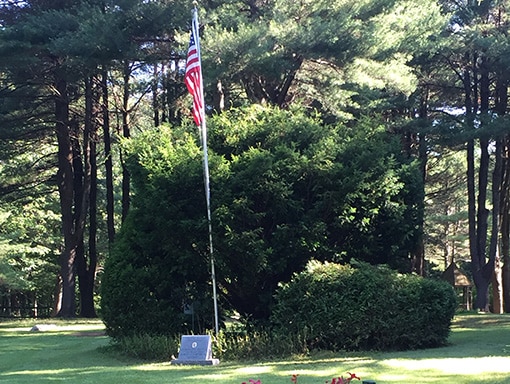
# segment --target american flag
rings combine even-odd
[[[204,118],[204,107],[202,85],[202,80],[200,56],[199,49],[198,22],[195,16],[192,21],[192,27],[190,40],[187,57],[185,76],[185,83],[188,90],[193,97],[193,117],[197,126],[200,126]]]

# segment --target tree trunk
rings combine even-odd
[[[467,178],[468,200],[469,234],[469,245],[473,277],[477,292],[474,305],[477,310],[488,311],[488,289],[492,273],[487,276],[484,268],[485,264],[485,250],[487,231],[487,213],[485,208],[487,181],[488,164],[486,139],[485,144],[481,142],[480,146],[483,152],[478,175],[478,200],[476,197],[475,168],[475,138],[469,138],[466,147],[467,159]],[[463,80],[466,114],[466,118],[469,130],[474,134],[475,129],[474,124],[477,112],[478,93],[477,72],[476,62],[478,58],[476,54],[466,53],[465,60],[472,63],[471,69],[466,67],[463,74]]]
[[[221,80],[217,80],[216,87],[216,92],[214,92],[213,97],[213,105],[214,111],[215,113],[219,114],[223,112],[225,108],[225,97],[222,85]]]
[[[504,141],[503,155],[503,176],[501,196],[502,201],[500,209],[501,229],[501,250],[502,272],[503,298],[503,306],[505,312],[510,312],[510,150],[509,139],[507,136]]]
[[[95,275],[97,264],[97,250],[96,246],[97,226],[97,174],[96,151],[96,143],[93,139],[90,144],[90,177],[89,210],[89,225],[88,248],[88,257],[79,258],[77,264],[80,299],[80,316],[86,318],[93,318],[97,317],[94,302],[94,293]]]
[[[77,253],[76,264],[79,284],[80,304],[80,316],[85,317],[96,317],[94,306],[94,296],[93,292],[96,263],[97,256],[95,247],[96,227],[95,229],[97,175],[96,156],[97,124],[98,99],[97,92],[94,92],[95,86],[95,77],[85,79],[85,128],[83,134],[83,157],[84,171],[81,179],[82,183],[81,194],[81,211],[76,224],[76,232],[79,240],[77,248]],[[88,252],[86,252],[84,244],[84,230],[87,213],[89,211],[89,221],[91,224],[89,228],[89,242]],[[75,191],[78,196],[80,191]],[[79,177],[76,173],[75,177]]]
[[[103,138],[104,142],[105,160],[106,186],[106,201],[107,221],[108,243],[112,244],[115,237],[114,212],[114,198],[113,175],[113,166],[111,144],[110,124],[109,113],[108,87],[107,80],[108,74],[105,68],[102,72],[101,85],[102,96]]]
[[[131,69],[128,62],[125,60],[123,75],[124,79],[123,94],[122,117],[122,133],[123,137],[128,138],[130,137],[129,110],[130,86]],[[124,221],[128,213],[130,205],[130,175],[122,155],[122,149],[120,155],[120,159],[122,170],[122,209],[121,220]]]
[[[492,304],[492,312],[498,314],[504,313],[503,298],[503,292],[502,271],[499,255],[496,259],[495,264],[494,271],[491,284],[492,284],[492,295],[493,299]]]
[[[73,205],[74,188],[73,183],[73,152],[71,142],[69,126],[69,105],[67,83],[62,73],[57,69],[55,73],[55,81],[54,86],[56,91],[55,100],[55,116],[56,120],[55,127],[57,136],[58,148],[58,167],[57,178],[60,202],[64,245],[59,259],[60,271],[62,282],[62,298],[58,316],[65,317],[73,317],[76,315],[75,292],[75,267],[76,243],[74,234]]]
[[[288,105],[289,100],[287,100],[289,93],[290,88],[293,82],[298,71],[301,67],[304,60],[303,56],[298,55],[294,58],[293,67],[287,74],[284,80],[281,85],[278,89],[278,94],[274,96],[273,103],[280,107],[284,107],[284,106]]]
[[[486,207],[486,203],[488,182],[489,158],[488,147],[488,140],[484,139],[480,139],[480,164],[478,172],[478,187],[477,208],[476,221],[477,225],[475,237],[475,253],[472,257],[473,276],[475,284],[477,288],[477,294],[475,300],[475,308],[481,311],[489,312],[489,294],[488,287],[492,278],[492,271],[488,271],[486,261],[487,257],[486,250],[487,242],[488,220],[489,211]]]
[[[508,276],[509,241],[508,237],[509,233],[508,228],[508,200],[509,186],[508,171],[506,168],[508,164],[507,138],[503,134],[501,139],[496,142],[496,158],[494,174],[497,179],[493,181],[493,186],[498,185],[498,219],[497,223],[499,231],[495,235],[499,241],[495,263],[495,271],[493,279],[493,296],[494,300],[493,304],[494,312],[499,313],[504,313],[507,306],[506,302],[508,294],[504,292],[509,286],[505,280]],[[503,117],[506,113],[508,105],[508,81],[506,71],[499,70],[497,75],[495,91],[495,110],[499,118]],[[496,206],[494,210],[496,213]]]
[[[425,262],[425,251],[423,234],[424,222],[424,208],[425,186],[427,176],[428,146],[425,133],[423,132],[419,132],[418,137],[418,156],[420,164],[420,170],[422,178],[422,185],[421,189],[422,197],[420,200],[420,215],[418,219],[419,233],[416,243],[416,247],[413,253],[413,265],[412,272],[414,272],[421,276],[425,274],[424,268]],[[426,127],[428,124],[427,120],[428,114],[429,90],[425,88],[421,98],[420,104],[419,117]]]
[[[80,280],[80,290],[81,298],[80,302],[81,306],[80,311],[80,316],[87,318],[93,318],[97,317],[94,302],[94,291],[97,262],[97,181],[97,152],[96,148],[97,138],[96,134],[91,141],[90,162],[91,169],[89,215],[89,229],[88,250],[89,260],[88,267],[83,277],[85,278],[84,283]]]
[[[62,281],[61,276],[59,273],[56,278],[55,287],[54,285],[53,302],[53,306],[52,311],[50,315],[50,317],[57,317],[61,309],[62,299]]]
[[[498,249],[499,245],[500,225],[500,220],[499,216],[501,203],[501,193],[500,195],[502,180],[502,141],[497,137],[495,145],[495,162],[492,181],[492,201],[493,207],[492,218],[491,239],[489,249],[489,260],[486,267],[492,270],[493,306],[493,313],[503,313],[503,298],[502,273]]]
[[[476,172],[475,168],[475,138],[469,138],[466,146],[467,166],[468,213],[469,243],[472,273],[477,292],[474,305],[476,309],[488,311],[488,287],[492,273],[485,279],[482,268],[485,264],[485,249],[480,247],[482,242],[479,236],[481,234],[480,227],[484,218],[483,211],[479,205],[477,210],[476,187],[475,176]],[[473,66],[473,81],[471,78],[470,68],[466,68],[463,75],[463,81],[465,101],[466,117],[468,128],[471,132],[475,132],[474,123],[477,111],[477,106],[478,96],[476,78],[476,70]],[[465,57],[467,63],[469,61],[470,55],[468,52]],[[476,62],[477,57],[473,54],[472,63]],[[480,185],[481,193],[485,193]],[[479,194],[478,202],[482,201]],[[483,199],[483,207],[485,207],[485,202]],[[480,250],[484,252],[480,256]]]
[[[153,110],[154,126],[157,127],[160,125],[159,102],[159,94],[158,89],[159,79],[159,75],[158,66],[156,62],[153,69],[152,90]]]
[[[501,177],[499,220],[500,226],[500,266],[501,272],[500,277],[501,291],[502,311],[506,312],[510,311],[510,199],[510,160],[509,135],[504,135],[501,141],[501,169],[500,173]],[[505,115],[508,107],[508,76],[505,70],[500,70],[497,77],[496,86],[496,112],[500,117]]]

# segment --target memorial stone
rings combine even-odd
[[[171,361],[172,364],[191,365],[218,365],[220,360],[212,358],[211,336],[207,335],[184,335],[181,339],[181,345],[178,358]]]

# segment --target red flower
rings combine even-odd
[[[291,382],[295,384],[299,383],[298,382],[298,376],[300,375],[296,374],[293,374],[291,378]]]
[[[359,378],[355,373],[346,372],[351,376],[346,380],[350,381],[354,379],[361,380],[360,376]]]

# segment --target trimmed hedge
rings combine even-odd
[[[360,264],[355,267],[314,261],[309,263],[306,269],[293,277],[292,281],[280,287],[276,295],[276,304],[272,313],[272,321],[279,331],[299,335],[299,339],[305,340],[309,349],[344,350],[404,350],[442,346],[446,343],[457,304],[454,291],[450,285],[445,282],[427,279],[414,275],[403,275],[384,267],[377,267],[366,264]]]

